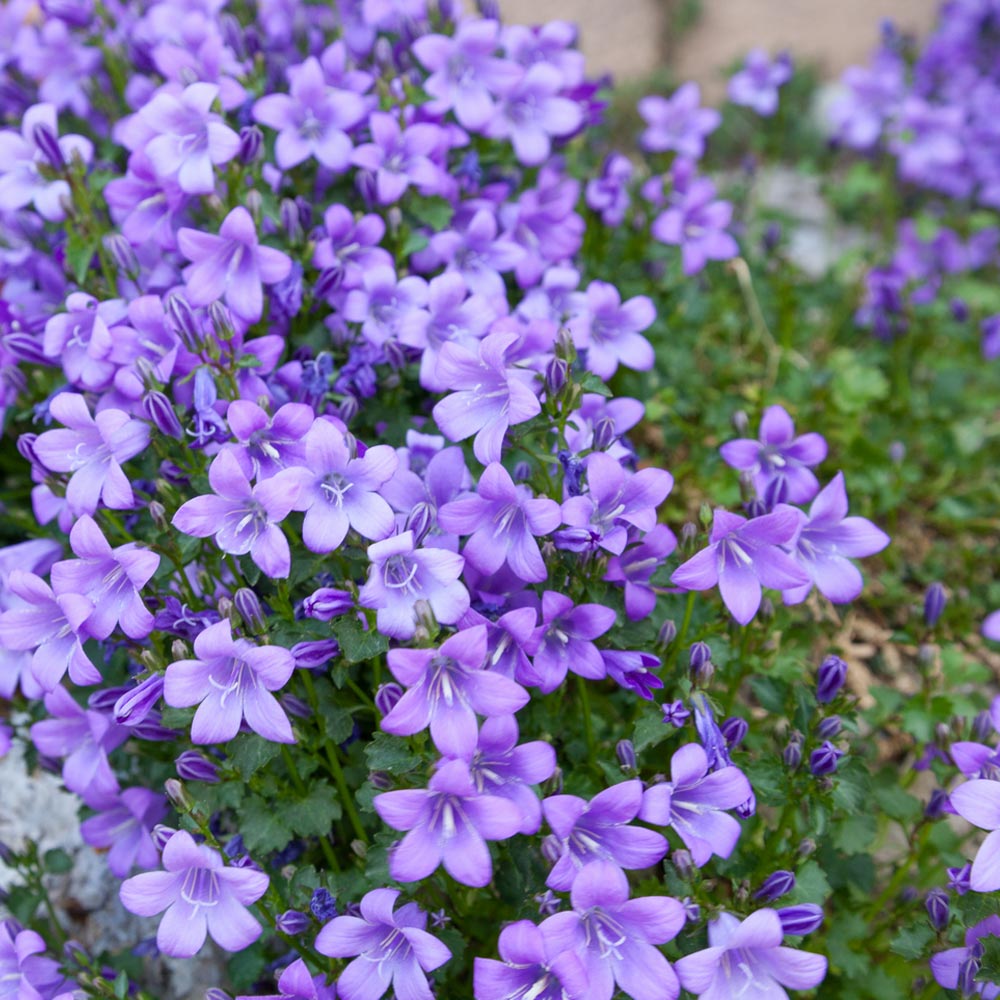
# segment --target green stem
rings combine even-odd
[[[589,762],[592,767],[596,768],[596,747],[591,715],[591,710],[586,678],[576,675],[576,681],[582,715]]]
[[[675,652],[683,647],[689,628],[693,613],[694,606],[696,598],[696,591],[689,591],[687,597],[684,614],[681,626],[674,644]]]
[[[287,745],[281,744],[281,753],[292,780],[294,786],[303,799],[309,794],[299,774],[290,751]],[[333,851],[332,846],[326,836],[320,836],[319,841],[321,849],[328,864],[334,872],[340,872],[341,868]]]

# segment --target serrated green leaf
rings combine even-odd
[[[877,820],[875,815],[870,813],[861,813],[847,818],[836,826],[833,832],[832,839],[835,847],[846,854],[854,854],[864,850],[871,844],[875,837],[877,830]]]
[[[274,803],[257,795],[251,795],[243,806],[241,812],[242,825],[241,830],[247,850],[251,855],[258,853],[269,853],[284,848],[292,838],[291,822],[293,818],[289,808],[276,809]]]
[[[48,872],[54,874],[62,874],[70,871],[73,866],[73,861],[69,854],[64,850],[60,848],[54,848],[45,852],[43,859],[44,868]]]
[[[921,921],[903,929],[893,938],[890,944],[891,951],[911,961],[921,958],[925,953],[928,944],[934,936],[934,932],[926,920],[922,919]]]
[[[796,903],[809,903],[822,904],[830,896],[832,889],[824,871],[817,861],[809,859],[796,871],[796,887],[789,896],[790,900]]]
[[[650,714],[645,714],[636,721],[632,739],[635,751],[639,754],[657,745],[671,735],[672,727],[664,723],[663,718]]]
[[[312,785],[306,797],[294,800],[288,804],[292,830],[302,836],[324,836],[328,835],[335,821],[340,818],[342,810],[333,788],[327,782],[317,782]]]
[[[365,630],[355,617],[346,617],[337,623],[335,633],[345,658],[350,664],[366,662],[384,653],[388,648],[388,639],[374,629]]]
[[[592,373],[586,373],[580,382],[581,387],[585,392],[597,394],[609,398],[613,395],[611,390],[600,377]]]
[[[77,284],[82,285],[85,279],[98,245],[97,239],[88,237],[79,229],[71,228],[67,240],[65,250],[65,259],[70,272]]]
[[[244,733],[238,735],[232,742],[229,749],[229,758],[235,764],[244,780],[247,780],[266,764],[280,753],[280,749],[278,745],[255,734]]]
[[[364,751],[371,769],[377,771],[383,771],[392,775],[401,775],[413,770],[420,764],[420,759],[411,752],[403,739],[386,733],[377,732],[366,746]]]

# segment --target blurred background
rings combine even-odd
[[[558,18],[575,22],[580,28],[582,49],[587,59],[588,76],[609,72],[621,83],[659,76],[676,81],[694,80],[700,83],[706,100],[719,100],[725,90],[725,69],[741,59],[750,48],[761,47],[773,54],[791,48],[798,64],[813,64],[823,79],[835,79],[848,64],[866,63],[878,37],[880,20],[890,17],[902,32],[923,35],[930,29],[939,0],[670,0],[499,0],[505,22],[531,25]]]

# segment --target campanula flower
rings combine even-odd
[[[658,524],[642,538],[640,543],[611,558],[604,577],[605,581],[623,584],[626,615],[633,622],[646,618],[653,610],[656,602],[656,592],[650,582],[652,577],[663,564],[664,559],[675,550],[677,543],[674,533],[665,525]]]
[[[135,866],[144,869],[154,869],[159,861],[159,853],[151,837],[151,829],[163,819],[167,811],[167,803],[163,796],[141,787],[134,787],[123,790],[118,797],[100,805],[97,814],[81,822],[80,831],[83,841],[93,847],[108,849],[107,864],[112,873],[120,878],[126,878]]]
[[[732,220],[732,204],[716,198],[715,184],[706,178],[695,178],[683,191],[677,190],[671,205],[654,220],[651,227],[652,236],[661,243],[681,246],[684,274],[689,276],[701,272],[708,260],[729,260],[740,252],[736,241],[727,230]]]
[[[655,322],[656,311],[651,298],[642,295],[631,298],[623,303],[617,288],[608,282],[595,280],[588,285],[586,292],[577,295],[575,313],[567,326],[579,351],[585,352],[585,368],[604,379],[611,379],[620,364],[637,371],[648,371],[653,367],[654,357],[652,345],[640,334]]]
[[[682,157],[692,160],[699,160],[704,152],[706,137],[721,124],[721,115],[716,109],[700,107],[701,98],[700,89],[697,83],[687,82],[677,89],[669,99],[658,95],[644,96],[638,103],[638,110],[647,127],[640,137],[639,142],[642,148],[651,152],[671,151]]]
[[[354,151],[350,162],[374,173],[376,199],[380,205],[390,205],[400,200],[411,184],[426,196],[440,194],[445,176],[434,160],[445,139],[445,133],[436,125],[424,121],[402,128],[394,115],[376,110],[369,116],[368,123],[372,141],[359,145]]]
[[[956,812],[965,820],[980,828],[990,831],[980,847],[973,862],[970,877],[970,887],[977,892],[992,892],[1000,887],[1000,783],[987,779],[978,778],[965,782],[949,793],[949,799]]]
[[[33,1000],[61,995],[70,984],[61,976],[59,963],[54,959],[45,956],[46,944],[40,935],[33,931],[20,929],[12,920],[0,921],[0,983],[4,984],[5,993],[13,1000]]]
[[[730,79],[728,86],[728,96],[733,103],[751,108],[758,114],[766,117],[774,114],[778,106],[778,89],[792,78],[792,62],[788,53],[781,53],[772,61],[762,49],[753,49],[748,53],[743,68]]]

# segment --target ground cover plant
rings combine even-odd
[[[829,142],[809,110],[815,89],[786,54],[750,52],[717,112],[683,81],[624,109],[607,82],[588,79],[570,24],[502,25],[494,9],[420,0],[105,3],[5,0],[0,14],[0,341],[4,427],[0,569],[0,750],[57,773],[80,801],[81,836],[105,853],[122,909],[147,920],[127,948],[92,949],[48,892],[68,858],[27,843],[1,846],[17,878],[1,902],[0,997],[151,997],[156,956],[226,955],[210,997],[529,1000],[813,995],[846,998],[1000,994],[1000,791],[998,761],[997,411],[1000,5],[986,0],[947,2],[933,36],[916,44],[886,27],[870,67],[852,69],[827,109]],[[777,166],[811,182],[848,246],[829,268],[804,271],[795,252],[796,206],[766,207],[759,191]]]

